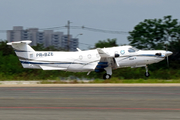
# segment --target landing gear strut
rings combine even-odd
[[[103,79],[110,79],[111,77],[111,75],[105,73],[103,76]]]
[[[150,75],[148,71],[148,67],[146,65],[145,68],[146,69],[145,76],[147,77],[151,76]]]
[[[112,68],[111,67],[107,67],[105,68],[104,68],[106,72],[103,76],[103,79],[110,79],[112,74]]]

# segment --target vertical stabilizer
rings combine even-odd
[[[11,42],[7,43],[7,45],[11,45],[13,48],[16,54],[19,58],[20,59],[31,59],[33,57],[33,53],[35,52],[33,48],[30,47],[32,46],[27,45],[31,43],[32,42],[28,40],[26,41]]]

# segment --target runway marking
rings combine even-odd
[[[161,111],[159,110],[166,111],[180,111],[180,108],[114,108],[100,107],[0,107],[0,109],[74,109],[79,110],[77,109],[82,110],[154,110]]]

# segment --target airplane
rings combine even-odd
[[[71,51],[35,51],[29,44],[33,41],[27,40],[22,40],[24,41],[11,42],[7,43],[7,45],[11,45],[13,48],[23,67],[24,68],[38,69],[47,70],[58,70],[74,72],[87,72],[88,76],[92,70],[98,73],[101,72],[105,71],[107,72],[103,75],[103,79],[110,79],[112,75],[112,70],[114,69],[126,67],[136,68],[137,67],[145,67],[145,76],[148,77],[150,76],[147,65],[159,62],[163,60],[167,57],[174,53],[170,52],[172,51],[158,50],[139,50],[133,47],[128,45],[126,46],[121,46],[105,48],[98,48],[90,50],[87,50],[83,51],[78,48],[77,47],[77,51],[69,52]]]

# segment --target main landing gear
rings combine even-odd
[[[103,79],[110,79],[111,77],[111,75],[105,73],[103,76]]]
[[[103,79],[110,79],[112,74],[112,68],[111,67],[107,67],[103,69],[107,72],[103,75]]]
[[[146,69],[145,76],[147,77],[151,76],[150,75],[148,71],[148,67],[146,65],[145,68]]]

